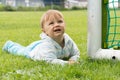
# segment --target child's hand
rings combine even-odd
[[[80,62],[76,62],[73,60],[69,60],[68,63],[71,64],[78,63]]]
[[[74,64],[76,62],[73,60],[69,60],[68,63],[70,64]]]

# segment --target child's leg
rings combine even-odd
[[[36,41],[32,43],[25,48],[30,51],[31,51],[42,42],[40,41]]]
[[[19,44],[11,41],[7,41],[3,47],[3,51],[6,51],[12,54],[25,56],[28,57],[29,57],[29,51],[27,51],[26,47],[22,46]]]

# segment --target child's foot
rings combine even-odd
[[[4,45],[2,49],[4,51],[8,51],[8,49],[12,47],[14,44],[12,41],[8,40]]]

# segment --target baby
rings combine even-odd
[[[3,47],[3,51],[6,51],[12,54],[26,56],[28,58],[30,58],[34,60],[43,60],[50,63],[57,64],[62,64],[60,65],[68,64],[72,64],[76,62],[78,62],[78,60],[80,56],[80,52],[77,46],[74,42],[65,32],[65,24],[63,16],[61,12],[57,10],[49,10],[45,13],[44,13],[41,19],[41,23],[42,33],[40,34],[41,40],[37,41],[36,41],[25,47],[19,44],[9,40],[9,41],[6,42]]]

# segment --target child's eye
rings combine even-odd
[[[59,20],[58,23],[63,23],[63,21],[61,20]]]
[[[54,22],[50,22],[49,25],[55,24],[54,23]]]

